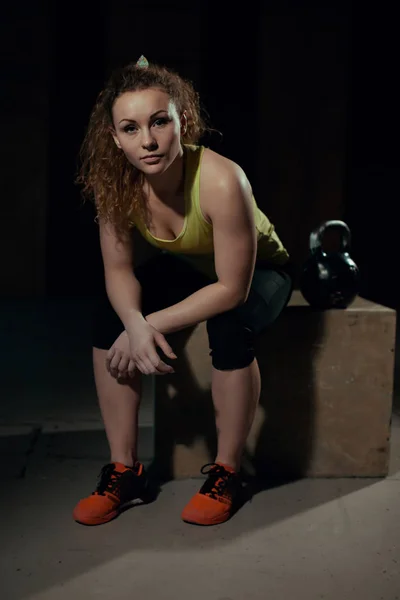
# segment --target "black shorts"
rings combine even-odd
[[[253,346],[253,338],[274,322],[288,303],[292,290],[292,279],[288,267],[278,267],[263,263],[257,262],[248,299],[243,305],[220,315],[210,318],[207,325],[210,341],[210,347],[214,365],[236,365],[230,368],[238,368],[249,362],[251,355],[249,348]],[[190,264],[170,254],[160,253],[135,270],[135,275],[142,286],[142,311],[144,316],[176,304],[203,287],[213,283],[207,276],[194,269]],[[92,341],[94,347],[108,350],[124,329],[123,325],[110,303],[104,286],[97,300],[93,316]],[[227,361],[226,357],[231,354],[234,345],[237,358]],[[245,345],[247,349],[239,347]]]

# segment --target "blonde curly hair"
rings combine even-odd
[[[119,237],[129,234],[134,222],[133,215],[138,214],[144,219],[146,215],[146,205],[143,193],[143,174],[129,162],[123,153],[117,149],[110,131],[113,126],[112,110],[115,100],[126,92],[155,88],[165,90],[174,102],[180,116],[185,110],[187,115],[187,130],[181,138],[182,144],[196,144],[208,128],[202,118],[199,97],[192,84],[168,68],[150,63],[146,68],[132,63],[113,72],[105,87],[100,93],[90,116],[88,127],[80,152],[81,163],[76,180],[82,187],[83,198],[94,201],[96,208],[96,222],[100,219],[113,225]]]

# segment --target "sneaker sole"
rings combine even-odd
[[[221,515],[214,520],[210,520],[206,522],[201,523],[196,521],[184,518],[181,516],[182,521],[186,523],[191,525],[204,526],[209,526],[218,525],[224,523],[228,521],[243,507],[244,503],[244,497],[236,500],[234,504],[231,507],[228,513]]]
[[[94,526],[104,524],[114,519],[119,515],[120,511],[118,510],[119,511],[114,511],[111,513],[100,518],[83,521],[76,518],[74,518],[75,522],[81,525],[88,526]]]
[[[108,514],[101,517],[91,519],[87,521],[84,521],[74,518],[76,522],[82,525],[93,526],[104,524],[109,522],[113,520],[118,517],[121,513],[125,512],[127,509],[136,505],[147,504],[143,499],[137,498],[123,504],[117,509]]]
[[[230,513],[227,515],[222,515],[218,518],[211,520],[207,522],[199,522],[192,520],[182,518],[183,522],[187,523],[188,524],[200,526],[211,526],[220,524],[224,523],[230,519],[233,515]]]

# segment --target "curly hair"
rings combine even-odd
[[[129,233],[134,223],[133,215],[138,214],[145,218],[146,212],[146,203],[143,192],[143,174],[129,162],[123,152],[117,149],[110,131],[113,126],[112,109],[116,99],[126,92],[155,88],[165,90],[174,102],[179,115],[186,111],[187,117],[187,128],[180,141],[185,144],[195,144],[208,129],[201,115],[199,96],[192,84],[173,71],[162,66],[151,64],[145,68],[132,63],[113,72],[105,87],[99,94],[91,114],[86,134],[80,150],[81,163],[76,181],[83,186],[82,193],[84,198],[95,202],[96,210],[96,221],[101,219],[112,224],[119,238]]]

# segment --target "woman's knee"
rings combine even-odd
[[[229,312],[215,316],[207,321],[207,329],[209,341],[210,352],[213,367],[221,371],[234,370],[244,368],[251,364],[255,357],[253,332]]]
[[[259,269],[255,274],[247,301],[237,309],[238,314],[242,322],[246,324],[254,333],[257,336],[263,332],[272,325],[279,317],[289,302],[292,292],[292,281],[289,275],[284,272],[272,270],[263,270]]]

